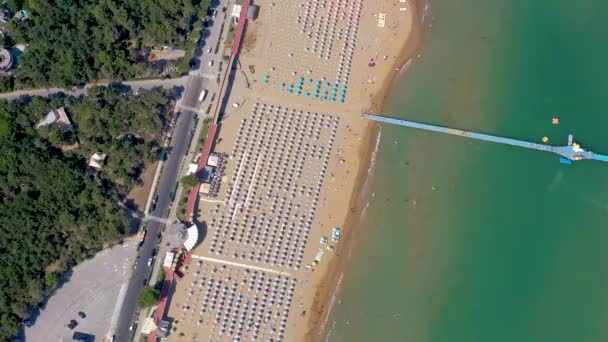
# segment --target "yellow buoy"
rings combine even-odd
[[[543,142],[546,143],[550,140],[549,139],[547,136],[544,136],[542,139]]]

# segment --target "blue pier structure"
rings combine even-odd
[[[449,134],[468,138],[515,146],[549,152],[557,154],[561,156],[560,160],[562,163],[569,164],[573,161],[589,159],[591,160],[608,161],[608,156],[584,150],[579,144],[573,143],[573,137],[571,133],[568,137],[568,145],[564,146],[555,146],[535,143],[485,134],[455,129],[398,119],[370,114],[364,114],[363,118],[375,121],[385,123],[414,128],[441,133]]]

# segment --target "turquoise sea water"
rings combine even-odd
[[[343,282],[343,288],[328,320],[329,341],[401,341],[424,342],[518,341],[608,341],[608,163],[582,161],[570,166],[560,164],[556,155],[404,128],[384,126],[372,186],[373,195],[367,213]],[[432,2],[431,13],[435,18],[420,59],[416,59],[390,99],[385,115],[537,142],[545,135],[555,144],[564,144],[570,131],[584,147],[608,155],[608,48],[606,44],[608,1],[461,0]],[[560,126],[551,125],[553,115],[561,119]]]

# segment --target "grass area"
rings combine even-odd
[[[182,190],[182,195],[178,203],[176,214],[176,216],[181,222],[185,221],[185,216],[187,207],[187,203],[189,192],[184,190],[183,192]]]
[[[232,22],[231,21],[226,40],[225,46],[231,47],[234,41],[236,33],[236,28],[234,23]]]
[[[235,0],[235,4],[240,5],[244,4],[243,3],[243,0]]]
[[[211,121],[211,119],[205,119],[203,122],[203,124],[201,130],[199,142],[197,146],[197,150],[201,148],[204,144],[205,143]]]

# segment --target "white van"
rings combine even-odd
[[[200,94],[198,100],[199,102],[204,100],[207,94],[207,90],[205,89],[203,89]]]

